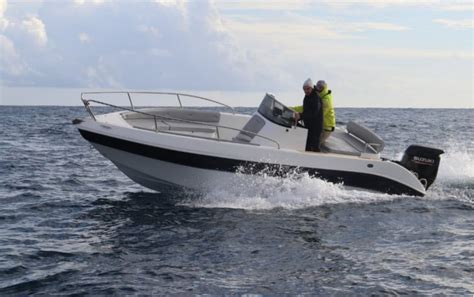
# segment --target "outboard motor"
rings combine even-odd
[[[439,149],[427,147],[416,145],[410,145],[406,150],[401,161],[397,162],[414,173],[427,190],[436,178],[440,161],[440,155],[444,153],[444,151]]]

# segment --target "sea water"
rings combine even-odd
[[[399,160],[409,144],[421,144],[443,149],[438,177],[425,197],[390,195],[350,189],[297,173],[284,178],[266,177],[257,181],[243,174],[236,179],[216,181],[215,188],[205,193],[163,191],[158,193],[139,186],[125,176],[86,142],[71,123],[72,119],[88,115],[82,107],[18,107],[0,106],[0,259],[0,295],[201,295],[296,295],[346,296],[351,295],[444,295],[473,296],[474,285],[474,109],[337,109],[337,123],[341,126],[352,120],[371,128],[386,141],[383,157]],[[255,108],[241,108],[240,112],[251,114]]]

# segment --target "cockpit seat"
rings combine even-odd
[[[325,142],[322,147],[323,151],[339,154],[343,154],[359,156],[362,154],[378,154],[384,149],[384,142],[380,137],[363,126],[353,122],[349,122],[346,127],[347,131],[337,128]]]

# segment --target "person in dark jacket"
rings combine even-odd
[[[303,102],[303,112],[299,114],[299,118],[303,120],[305,126],[308,130],[307,138],[306,143],[306,151],[320,152],[320,139],[323,128],[323,114],[322,101],[317,92],[311,79],[309,78],[303,83],[303,88],[305,95]]]

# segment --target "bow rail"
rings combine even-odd
[[[162,132],[182,135],[181,133],[173,132],[171,129],[171,125],[166,121],[173,121],[192,124],[201,125],[209,127],[210,126],[215,128],[217,138],[207,137],[202,138],[211,139],[219,141],[229,141],[220,137],[219,129],[227,129],[252,135],[270,142],[276,145],[279,150],[281,145],[275,140],[250,131],[235,128],[231,127],[200,122],[152,114],[135,109],[130,97],[131,108],[116,105],[92,99],[86,99],[82,96],[85,94],[100,94],[104,93],[113,94],[129,94],[133,92],[86,92],[81,94],[81,99],[87,111],[93,120],[98,121],[91,107],[90,103],[94,103],[122,110],[145,115],[153,118],[155,129],[150,131],[158,133]],[[161,122],[168,126],[168,130],[159,129],[158,122]],[[213,100],[192,95],[188,95],[200,99],[205,99],[213,102],[220,103]],[[155,94],[179,94],[177,93],[149,92]],[[232,140],[231,142],[243,144],[248,144]],[[220,104],[230,108],[234,111],[235,110],[231,107],[222,103]],[[140,93],[150,93],[148,92],[137,92]],[[183,108],[181,104],[181,108]]]
[[[173,92],[165,92],[143,91],[102,91],[98,92],[81,92],[81,100],[92,100],[83,97],[89,95],[99,95],[122,94],[126,94],[129,100],[131,109],[133,110],[135,109],[134,104],[132,99],[132,95],[138,95],[136,94],[145,95],[165,95],[176,96],[180,108],[183,108],[182,97],[187,98],[192,98],[214,103],[225,107],[231,110],[234,115],[235,113],[234,108],[228,105],[215,100],[204,97],[199,96],[190,94]]]

